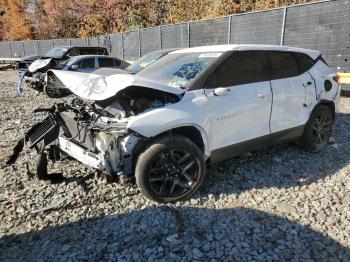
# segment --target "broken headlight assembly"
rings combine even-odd
[[[47,165],[47,155],[53,160],[58,160],[60,156],[60,152],[64,152],[81,162],[93,168],[113,174],[120,175],[126,173],[131,173],[131,168],[132,150],[141,137],[127,130],[127,121],[119,116],[113,116],[109,113],[79,99],[74,99],[69,103],[58,104],[49,109],[39,109],[34,112],[47,112],[48,114],[46,118],[33,126],[17,144],[12,155],[6,164],[11,164],[15,163],[24,147],[31,149],[35,149],[38,155],[37,166],[36,172],[39,178],[47,175],[47,169],[42,167]]]

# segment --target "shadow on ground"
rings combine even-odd
[[[4,261],[13,260],[19,261],[58,260],[66,260],[70,258],[74,260],[103,260],[123,258],[129,261],[134,260],[147,259],[156,260],[162,258],[177,260],[184,257],[189,260],[194,258],[201,259],[212,258],[230,260],[245,261],[253,259],[258,260],[277,260],[282,261],[289,260],[300,261],[310,259],[321,261],[333,258],[337,261],[350,259],[350,249],[343,246],[330,238],[307,227],[280,217],[256,210],[238,207],[230,209],[213,210],[211,209],[183,207],[179,208],[163,206],[143,209],[124,214],[94,218],[23,234],[5,236],[0,239],[0,260]]]

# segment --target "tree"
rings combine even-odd
[[[5,39],[10,40],[20,40],[31,39],[33,36],[32,29],[28,20],[27,12],[28,0],[13,0],[9,1],[3,0],[1,4],[3,9],[5,10],[1,10],[3,15],[1,20],[2,22],[2,31]]]
[[[4,0],[0,0],[0,41],[4,40],[5,39],[5,35],[4,26],[3,18],[5,14],[5,2]]]
[[[80,28],[84,23],[84,19],[87,19],[88,14],[92,12],[89,5],[90,0],[42,0],[37,8],[37,12],[36,14],[39,18],[39,23],[37,27],[38,37],[41,38],[71,38],[76,37],[78,32]]]
[[[81,37],[92,37],[108,33],[132,30],[145,27],[162,25],[168,23],[178,23],[203,19],[219,17],[248,11],[265,9],[300,3],[309,2],[313,0],[0,0],[0,40],[6,39],[10,40],[68,38]]]
[[[208,6],[211,6],[211,1],[209,0],[175,0],[172,4],[172,5],[169,11],[168,16],[166,20],[169,23],[179,23],[191,20],[197,20],[201,19],[206,18],[206,13]]]

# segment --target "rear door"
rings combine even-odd
[[[269,52],[271,72],[271,86],[273,94],[273,103],[271,117],[271,132],[273,133],[301,126],[305,124],[309,116],[310,99],[314,96],[315,89],[314,82],[311,76],[307,71],[302,72],[296,56],[291,52],[273,52]]]
[[[223,158],[230,157],[229,146],[241,142],[257,138],[266,135],[270,133],[269,122],[271,110],[272,96],[268,73],[268,58],[265,52],[257,51],[243,51],[236,52],[221,65],[208,79],[206,85],[208,93],[208,105],[211,109],[211,141],[213,150],[227,148],[228,152],[221,151],[218,155],[213,154],[211,158]],[[215,88],[227,88],[227,95],[215,95]]]

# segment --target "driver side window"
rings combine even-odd
[[[79,62],[78,64],[80,69],[91,69],[95,68],[95,59],[93,58],[88,58],[90,59],[85,59]]]
[[[246,84],[265,81],[269,80],[269,69],[268,58],[265,51],[239,51],[234,53],[215,70],[208,78],[205,86],[208,88],[227,87],[237,85]]]

